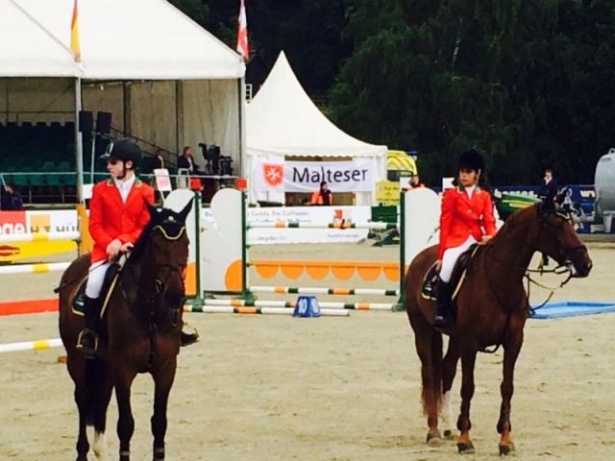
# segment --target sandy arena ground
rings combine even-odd
[[[353,312],[349,318],[296,319],[285,316],[252,316],[188,314],[188,320],[198,327],[203,341],[181,352],[176,380],[171,396],[167,438],[168,460],[355,461],[442,460],[457,456],[454,441],[433,449],[425,445],[426,424],[420,409],[419,362],[414,351],[413,338],[405,313]],[[518,460],[576,460],[611,461],[615,456],[615,341],[615,314],[528,321],[525,344],[517,368],[512,420]],[[0,358],[0,460],[57,461],[75,458],[77,417],[72,395],[73,385],[63,365],[55,362],[61,349],[3,354]],[[498,435],[495,430],[499,406],[499,387],[502,354],[479,356],[476,373],[476,391],[472,406],[473,438],[477,452],[471,459],[480,460],[496,459]],[[375,248],[365,245],[255,247],[253,258],[397,260],[397,248]],[[590,251],[596,267],[588,280],[573,280],[555,299],[615,300],[612,278],[615,249],[606,244],[591,244]],[[1,343],[58,337],[56,313],[0,317]],[[145,374],[137,379],[133,388],[133,407],[137,424],[131,451],[135,460],[150,460],[151,379]],[[0,288],[0,299],[49,297],[60,276],[56,274],[3,276]],[[114,400],[109,411],[108,459],[117,459],[116,408]],[[370,286],[355,280],[347,284],[312,282],[315,286]],[[453,407],[456,418],[459,402],[459,378],[454,390]],[[370,285],[394,288],[396,284],[379,282]],[[544,299],[544,292],[534,291],[536,300]],[[272,282],[254,279],[253,284]]]

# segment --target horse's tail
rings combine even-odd
[[[432,368],[433,380],[434,398],[439,414],[441,406],[443,393],[442,381],[443,361],[443,335],[439,333],[433,332],[431,343]]]
[[[432,405],[435,405],[437,413],[440,413],[443,396],[442,382],[443,346],[442,334],[434,332],[431,336],[431,366],[427,367],[423,366],[422,374],[423,373],[422,379],[423,383],[421,391],[421,400],[423,409],[423,413],[426,417],[430,412]]]
[[[104,403],[105,398],[103,395],[103,388],[106,377],[106,372],[103,360],[98,358],[85,361],[85,384],[87,391],[87,398],[86,407],[84,413],[87,425],[92,425],[96,428],[100,428],[102,420],[104,426],[104,417],[106,410]]]

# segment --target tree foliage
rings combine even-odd
[[[564,181],[592,183],[596,161],[613,143],[612,125],[615,120],[615,79],[613,55],[615,51],[614,16],[615,2],[611,0],[582,1],[562,0],[511,1],[507,2],[447,0],[365,0],[356,3],[350,14],[345,38],[352,43],[352,54],[343,66],[331,93],[330,105],[335,118],[342,127],[349,127],[371,140],[402,148],[414,148],[420,151],[423,170],[433,179],[452,173],[452,163],[461,150],[474,145],[487,154],[491,183],[535,182],[545,166],[552,166]]]
[[[436,182],[441,175],[450,175],[458,152],[474,145],[487,154],[490,183],[535,183],[547,165],[554,168],[560,182],[592,183],[596,160],[614,145],[615,102],[615,0],[255,0],[246,0],[251,57],[246,78],[258,87],[273,64],[280,50],[285,51],[301,83],[313,98],[325,98],[326,110],[342,128],[356,137],[400,149],[418,149],[420,168],[429,181]],[[171,0],[177,6],[234,49],[239,0]]]

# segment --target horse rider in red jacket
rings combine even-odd
[[[89,231],[94,242],[91,254],[91,264],[87,281],[83,307],[85,327],[79,335],[77,347],[86,357],[94,357],[98,343],[98,335],[95,329],[96,321],[100,308],[100,296],[105,274],[110,265],[116,261],[120,254],[129,252],[150,219],[147,203],[152,204],[154,200],[154,191],[149,185],[141,181],[135,174],[135,170],[141,158],[141,149],[134,141],[127,139],[119,139],[110,143],[105,155],[110,178],[99,182],[94,186],[90,202]],[[198,335],[182,333],[182,345],[190,344],[198,339]]]
[[[481,245],[487,243],[496,232],[491,196],[489,192],[478,187],[480,176],[484,168],[484,161],[482,155],[473,148],[462,153],[458,161],[458,187],[445,190],[442,198],[440,224],[440,235],[437,265],[439,269],[439,278],[437,286],[437,311],[434,323],[435,328],[441,329],[447,326],[447,318],[453,287],[449,283],[457,258],[472,245],[476,243]]]

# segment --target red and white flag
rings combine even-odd
[[[240,0],[240,10],[238,20],[238,29],[237,48],[237,52],[241,55],[244,60],[247,60],[249,55],[248,37],[246,13],[244,0]]]

